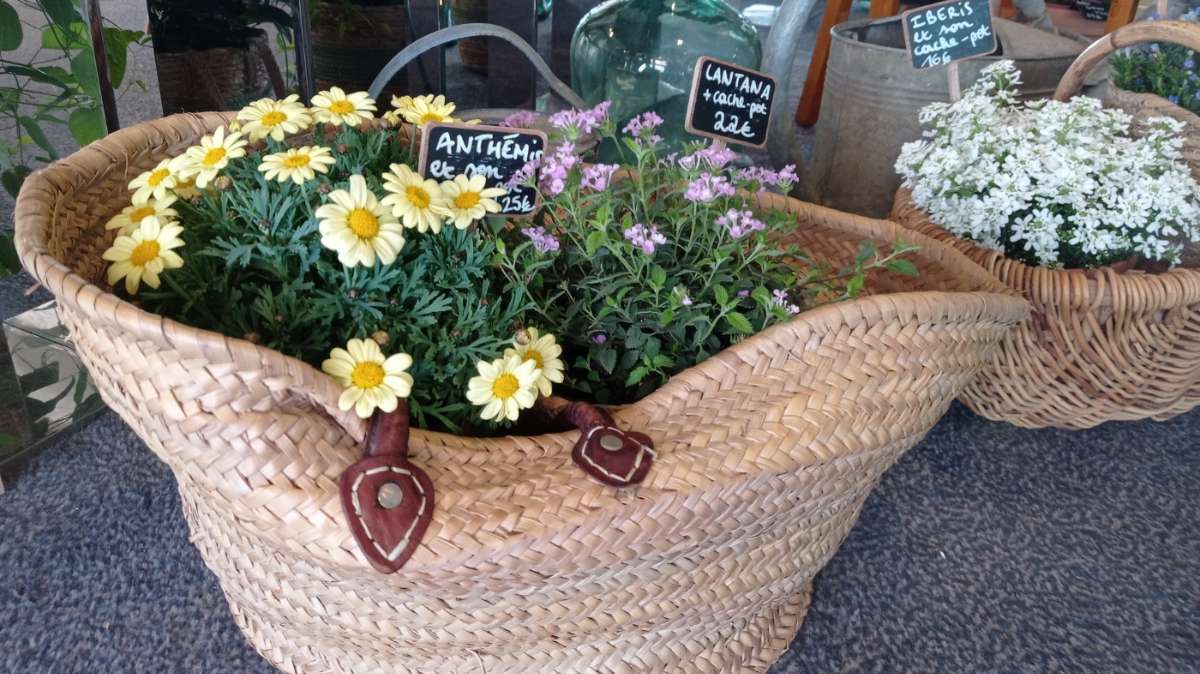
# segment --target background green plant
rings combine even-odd
[[[258,150],[231,162],[223,172],[222,188],[177,206],[184,229],[184,267],[163,273],[164,285],[158,292],[144,287],[134,299],[150,311],[196,326],[256,342],[320,367],[332,347],[343,346],[351,338],[386,337],[384,353],[408,352],[413,358],[414,389],[408,403],[419,427],[486,435],[495,426],[478,418],[478,409],[467,402],[464,391],[478,361],[498,358],[509,344],[529,303],[521,292],[505,292],[503,277],[493,268],[494,243],[476,230],[445,228],[438,234],[405,230],[407,242],[392,265],[347,269],[322,245],[314,212],[330,190],[346,187],[350,174],[363,174],[374,193],[382,196],[379,177],[391,163],[413,164],[412,153],[391,132],[344,129],[325,144],[335,149],[336,164],[329,173],[301,186],[267,180],[257,169],[262,157]],[[279,151],[284,145],[271,140],[263,153]]]
[[[1195,51],[1179,45],[1168,43],[1158,43],[1128,49],[1113,55],[1110,60],[1116,86],[1129,91],[1155,94],[1200,115],[1200,74]],[[1184,21],[1200,22],[1200,7],[1178,17]]]
[[[55,160],[60,156],[46,133],[49,124],[68,128],[75,142],[81,146],[100,138],[107,133],[102,106],[100,82],[90,36],[78,9],[78,0],[13,0],[0,0],[0,183],[13,198],[35,165]],[[125,82],[129,47],[146,43],[147,37],[143,32],[106,24],[103,29],[110,81],[114,89],[146,88],[141,81]],[[8,274],[19,269],[9,232],[0,233],[0,269]],[[12,53],[21,48],[28,38],[39,40],[33,54],[26,59],[16,59]],[[16,6],[32,9],[41,21],[23,21]]]

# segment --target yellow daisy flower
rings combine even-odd
[[[161,222],[177,220],[178,216],[177,211],[170,207],[178,200],[174,194],[168,194],[161,199],[150,199],[143,202],[135,202],[124,209],[106,223],[106,230],[118,229],[118,236],[128,236],[135,231],[144,219],[151,217],[157,217]]]
[[[532,362],[541,373],[535,384],[543,396],[550,396],[552,391],[552,383],[562,383],[564,379],[564,364],[560,357],[563,349],[557,344],[554,336],[550,334],[539,335],[537,328],[528,328],[519,332],[514,340],[514,348],[507,348],[504,353],[505,358],[515,356],[526,362]]]
[[[452,115],[456,107],[454,103],[446,101],[444,95],[426,95],[414,97],[407,96],[393,97],[392,103],[396,110],[406,121],[419,127],[431,122],[452,122],[457,121]]]
[[[264,173],[267,179],[284,183],[290,180],[299,185],[314,178],[317,172],[326,174],[335,161],[329,148],[318,146],[307,146],[298,148],[291,148],[285,151],[264,156],[258,170]]]
[[[437,181],[424,178],[404,164],[391,164],[391,172],[383,174],[383,189],[390,193],[382,199],[382,204],[391,208],[393,215],[401,219],[404,226],[408,228],[414,228],[423,233],[430,229],[435,233],[440,232],[444,217],[436,211],[436,207],[444,205],[443,192]]]
[[[491,362],[481,361],[477,363],[478,376],[469,379],[467,397],[472,404],[483,406],[481,416],[484,420],[503,419],[514,421],[518,418],[520,410],[532,407],[537,398],[537,381],[541,374],[532,360],[522,360],[516,355],[498,359]]]
[[[153,289],[160,286],[159,274],[165,269],[175,269],[183,266],[183,259],[173,250],[185,244],[179,237],[184,229],[178,224],[151,216],[144,219],[130,235],[117,237],[112,246],[102,254],[103,259],[112,262],[107,271],[108,284],[114,285],[124,277],[126,292],[135,295],[142,280]]]
[[[268,136],[277,141],[282,141],[286,136],[307,128],[312,124],[312,117],[308,108],[300,103],[297,93],[280,100],[268,98],[259,99],[240,110],[236,118],[243,123],[243,129],[252,141],[258,141]]]
[[[362,175],[353,175],[350,179],[349,190],[337,190],[329,194],[330,202],[319,207],[315,214],[320,221],[321,242],[327,248],[336,251],[342,264],[352,267],[356,265],[373,266],[377,257],[383,265],[391,264],[405,243],[401,225],[388,207],[382,205],[369,189]]]
[[[486,188],[486,178],[481,175],[468,176],[460,174],[450,181],[446,181],[441,184],[444,201],[442,205],[436,206],[434,210],[459,229],[464,229],[476,220],[483,217],[488,213],[499,213],[502,207],[495,199],[506,194],[506,190],[498,187]]]
[[[129,183],[130,190],[134,192],[133,197],[134,202],[144,202],[150,199],[161,199],[176,186],[178,178],[178,171],[173,167],[171,159],[164,159],[155,168],[141,174]]]
[[[337,402],[341,410],[349,411],[352,407],[360,418],[368,419],[376,408],[389,413],[397,408],[399,398],[405,398],[410,395],[413,382],[412,376],[406,372],[413,362],[409,354],[399,353],[385,358],[378,344],[370,339],[349,339],[346,349],[338,348],[331,349],[330,358],[323,362],[321,369],[346,388]]]
[[[173,192],[179,198],[185,200],[190,200],[200,195],[201,191],[196,187],[195,176],[186,178],[180,177],[177,181]]]
[[[194,186],[202,190],[227,166],[230,160],[245,156],[247,143],[240,133],[232,132],[226,135],[224,127],[218,127],[213,133],[202,138],[200,144],[190,148],[180,157],[176,159],[177,163],[176,169],[183,178],[194,178]]]
[[[373,117],[376,110],[376,102],[365,92],[355,92],[347,95],[340,87],[332,87],[327,91],[322,91],[312,98],[313,109],[312,113],[315,120],[319,122],[329,123],[335,126],[340,126],[344,124],[351,127],[356,126],[362,121]]]

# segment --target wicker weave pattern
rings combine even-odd
[[[816,310],[751,338],[679,375],[645,400],[617,411],[617,423],[651,434],[660,457],[644,485],[620,491],[593,483],[574,467],[569,456],[574,433],[484,440],[414,431],[411,454],[438,486],[438,505],[428,532],[412,561],[397,575],[380,576],[361,558],[342,521],[334,481],[357,457],[363,422],[336,409],[337,386],[321,372],[275,352],[147,314],[102,289],[100,253],[113,237],[102,224],[123,205],[126,180],[228,118],[213,114],[170,117],[120,132],[29,178],[18,202],[17,242],[23,263],[59,298],[62,314],[104,398],[175,472],[193,541],[217,576],[240,627],[268,659],[287,672],[763,672],[785,647],[804,617],[812,578],[840,545],[879,475],[922,437],[993,353],[1003,334],[1027,316],[1027,305],[959,253],[920,235],[919,280],[880,275],[871,281],[880,289],[954,289],[875,296]],[[845,263],[863,236],[892,241],[900,228],[768,195],[762,205],[789,209],[798,219],[797,241],[817,257]]]
[[[1200,405],[1200,270],[1180,267],[1163,274],[1116,273],[1109,267],[1090,272],[1030,267],[954,236],[936,226],[912,200],[908,190],[899,191],[891,218],[917,231],[953,245],[1030,300],[1035,310],[1030,320],[1005,337],[996,357],[963,395],[964,402],[981,415],[1027,427],[1087,428],[1111,420],[1166,419]]]

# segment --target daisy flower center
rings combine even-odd
[[[463,192],[456,196],[454,200],[454,204],[456,208],[464,210],[469,209],[477,205],[480,201],[480,196],[477,192]]]
[[[293,169],[307,167],[310,163],[310,159],[308,155],[304,154],[296,154],[285,157],[282,162],[285,167]]]
[[[519,388],[519,382],[516,376],[509,373],[505,373],[496,378],[492,385],[492,392],[495,397],[501,399],[507,399],[513,396]]]
[[[443,116],[435,112],[425,112],[420,118],[417,125],[422,125],[431,122],[441,122],[445,119]]]
[[[420,187],[416,186],[409,186],[406,191],[407,198],[412,205],[419,209],[425,209],[430,205],[431,199],[427,191]]]
[[[287,120],[287,116],[285,113],[278,111],[270,111],[263,115],[259,122],[265,126],[272,127],[280,124]]]
[[[356,208],[351,211],[347,217],[347,225],[360,239],[369,239],[375,237],[379,231],[379,222],[377,217],[369,210],[362,208]]]
[[[341,115],[349,114],[355,111],[355,107],[349,100],[338,100],[332,102],[329,107],[330,112]]]
[[[145,218],[156,214],[155,208],[148,206],[144,206],[136,209],[130,214],[131,221],[135,223],[140,223]]]
[[[157,186],[170,175],[170,171],[166,169],[155,169],[150,175],[147,181],[152,188]]]
[[[524,355],[524,360],[534,362],[538,369],[544,369],[544,363],[541,353],[535,350],[529,350]]]
[[[361,389],[369,389],[377,387],[383,383],[385,375],[385,371],[380,364],[373,362],[362,362],[355,365],[350,377],[352,385]]]
[[[225,147],[216,147],[208,150],[205,154],[202,160],[203,165],[207,167],[211,167],[217,164],[225,158],[227,154]]]
[[[157,241],[149,240],[140,243],[132,250],[130,257],[130,262],[136,266],[144,266],[159,256],[160,246]]]

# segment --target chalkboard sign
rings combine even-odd
[[[696,64],[685,128],[691,133],[759,148],[766,144],[773,99],[777,88],[774,77],[708,57],[701,57]]]
[[[441,181],[449,180],[458,175],[484,175],[487,179],[487,187],[505,187],[509,192],[497,200],[502,208],[501,214],[511,216],[529,216],[537,211],[537,191],[529,186],[506,187],[507,181],[529,161],[541,158],[546,148],[547,140],[545,133],[537,130],[451,123],[430,123],[424,126],[418,165],[423,177]]]
[[[902,19],[906,43],[914,68],[921,69],[936,67],[971,58],[991,54],[997,47],[988,0],[950,0],[903,12]]]

